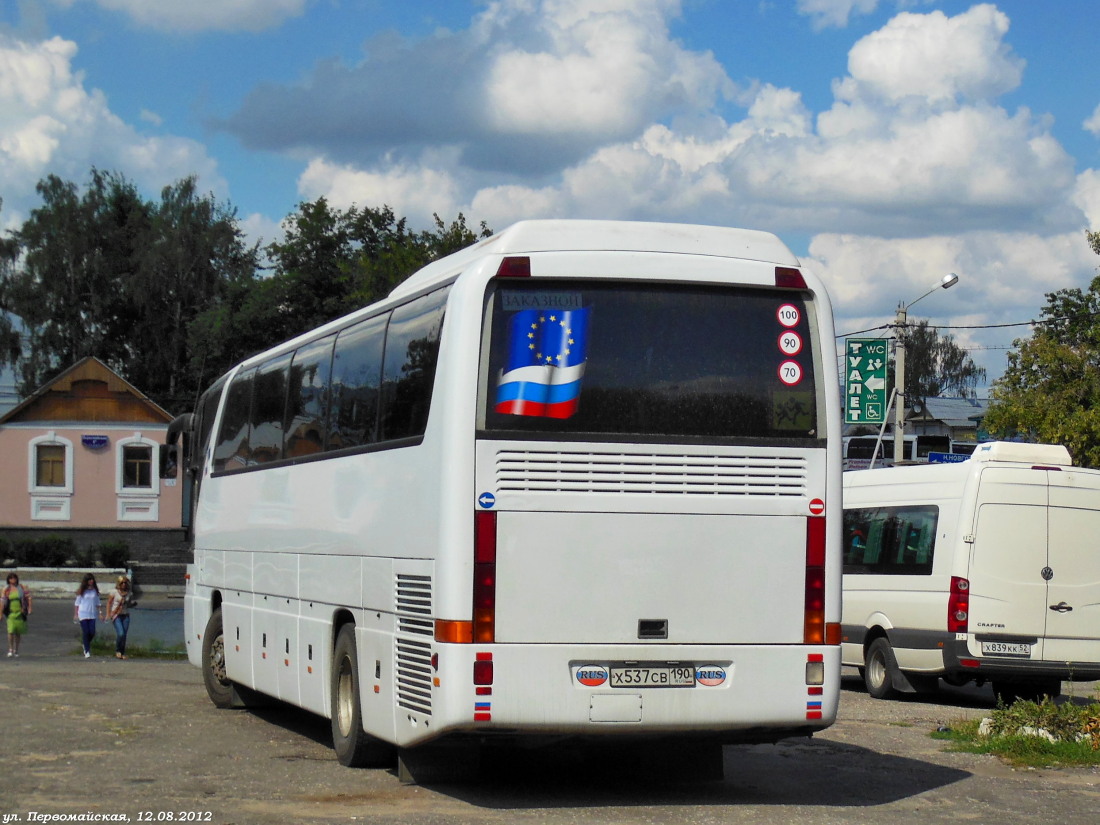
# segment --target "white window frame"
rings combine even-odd
[[[71,519],[71,503],[74,487],[74,454],[72,441],[59,435],[54,431],[50,431],[45,434],[31,439],[28,443],[28,490],[30,494],[31,520],[67,521]],[[37,473],[38,465],[37,450],[39,446],[62,446],[64,450],[64,484],[60,486],[38,486],[37,481]]]
[[[159,520],[160,470],[159,444],[154,440],[144,436],[139,432],[134,432],[132,436],[120,439],[116,443],[116,475],[117,521],[141,521],[154,522]],[[151,456],[150,477],[151,487],[124,487],[124,456],[126,447],[137,445],[149,447]]]

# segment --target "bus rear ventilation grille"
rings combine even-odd
[[[497,454],[496,483],[498,491],[560,493],[676,494],[769,498],[806,496],[808,469],[806,459],[798,456],[699,452],[682,453],[503,450]]]

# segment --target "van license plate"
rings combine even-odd
[[[1027,643],[1003,642],[996,642],[984,641],[980,644],[983,655],[1021,656],[1026,657],[1031,657],[1031,644]]]
[[[610,670],[610,685],[614,688],[650,688],[673,687],[695,687],[695,669],[693,665],[640,665],[612,666]]]

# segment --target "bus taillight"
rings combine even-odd
[[[951,576],[948,604],[947,628],[949,633],[968,633],[969,593],[969,581],[964,578]]]
[[[804,290],[808,288],[803,275],[799,269],[790,267],[777,266],[775,269],[775,287],[798,289]]]
[[[807,519],[804,644],[826,644],[825,608],[825,595],[826,519],[822,517],[811,517]]]
[[[495,604],[497,519],[495,511],[475,511],[473,605],[473,641],[477,643],[493,643],[495,636]]]
[[[524,256],[510,256],[502,259],[498,267],[496,276],[513,278],[520,277],[530,277],[531,273],[531,261],[530,257]]]

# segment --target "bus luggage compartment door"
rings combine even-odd
[[[504,512],[498,512],[496,614],[496,642],[591,643],[691,643],[800,644],[803,638],[806,529],[804,519],[774,516],[713,515],[689,518],[677,514]]]

